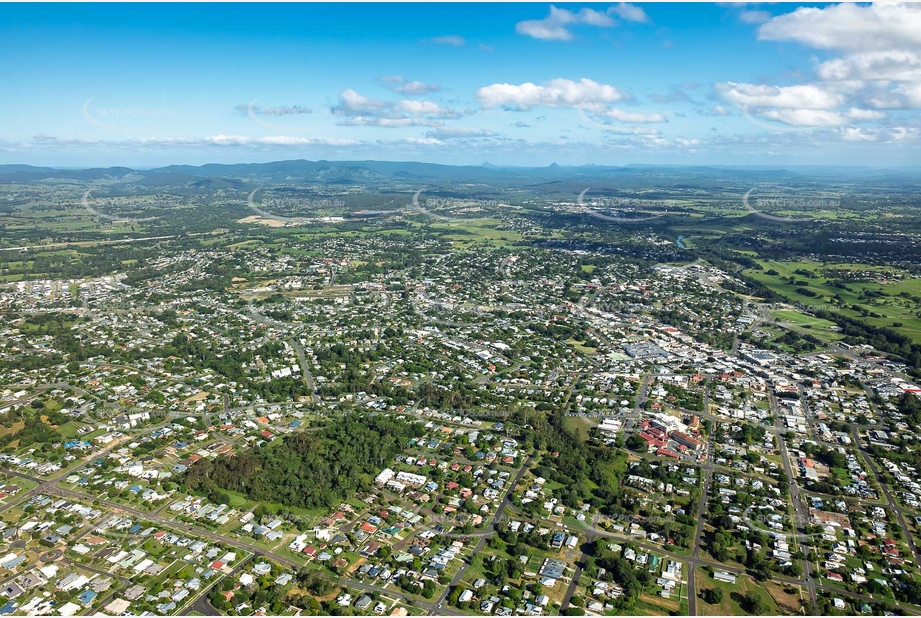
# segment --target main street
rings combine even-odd
[[[788,479],[788,489],[794,512],[794,526],[800,536],[798,542],[806,557],[803,561],[803,582],[809,594],[812,607],[817,607],[817,586],[811,563],[808,557],[810,547],[802,545],[806,538],[806,527],[809,523],[809,510],[800,491],[800,487],[796,480],[799,476],[798,472],[794,470],[782,431],[781,423],[783,416],[775,396],[771,392],[770,397],[771,410],[775,420],[775,440],[779,443],[784,469]]]

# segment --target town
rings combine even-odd
[[[921,389],[907,364],[793,303],[752,299],[749,276],[700,259],[639,261],[627,254],[589,248],[524,246],[487,242],[468,247],[445,235],[401,235],[382,232],[356,235],[309,234],[274,242],[163,245],[139,267],[97,276],[19,280],[0,286],[0,444],[0,615],[311,615],[545,615],[918,614],[921,610],[920,571],[921,485],[917,477]],[[634,246],[671,251],[674,244],[652,231],[632,236]]]

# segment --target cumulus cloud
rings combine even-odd
[[[789,13],[773,17],[758,29],[758,38],[764,40],[797,42],[814,48],[843,51],[843,56],[818,63],[816,74],[826,92],[834,91],[846,97],[847,101],[840,101],[837,105],[856,107],[867,106],[878,109],[916,108],[921,106],[921,98],[914,95],[921,87],[921,4],[876,4],[868,5],[843,3],[824,7],[801,7]],[[865,113],[854,117],[853,111],[838,111],[841,116],[858,121],[877,120],[879,114]],[[819,105],[801,106],[789,105],[793,108],[829,110],[837,106]],[[837,118],[826,115],[820,121],[831,123]]]
[[[835,92],[821,85],[813,84],[786,86],[776,86],[729,82],[715,84],[718,93],[724,100],[740,107],[769,107],[824,110],[835,108],[844,103],[845,98],[841,93]]]
[[[537,39],[544,40],[567,41],[572,40],[573,36],[568,27],[576,25],[589,25],[599,27],[610,27],[615,24],[614,20],[606,14],[589,8],[584,8],[577,12],[574,12],[551,5],[549,15],[543,19],[522,21],[516,24],[516,32]]]
[[[339,96],[339,104],[330,108],[330,113],[341,118],[337,124],[344,126],[374,126],[386,128],[397,128],[415,126],[438,126],[446,119],[460,118],[465,113],[452,108],[444,107],[432,101],[410,99],[393,102],[368,98],[351,89],[345,89]]]
[[[801,7],[790,13],[774,17],[759,28],[758,38],[762,40],[794,41],[823,49],[839,49],[851,51],[882,51],[900,48],[918,48],[921,44],[921,4],[881,4],[864,5],[843,3],[820,8]]]
[[[756,113],[761,117],[793,126],[812,127],[835,127],[849,124],[855,121],[880,120],[886,117],[885,113],[873,110],[854,108],[844,111],[836,111],[816,109],[779,109],[771,108],[758,110]]]
[[[339,94],[339,105],[333,108],[334,113],[342,115],[356,115],[364,113],[377,113],[391,108],[393,105],[385,101],[371,99],[359,94],[353,89],[346,89]]]
[[[641,7],[626,2],[622,2],[609,8],[607,12],[614,14],[626,21],[641,23],[650,23],[651,20]]]
[[[583,107],[583,111],[590,114],[594,117],[605,121],[614,120],[620,122],[634,124],[667,123],[668,119],[662,114],[657,112],[647,113],[636,111],[627,111],[615,108],[608,108],[602,105],[596,104],[590,104]]]
[[[629,93],[609,85],[602,84],[586,78],[576,81],[560,78],[538,85],[528,82],[521,84],[498,83],[479,88],[474,95],[481,106],[488,109],[502,106],[510,109],[527,110],[536,106],[559,107],[576,107],[587,104],[598,103],[609,103],[626,101],[632,98]]]
[[[908,50],[887,50],[858,53],[820,63],[817,73],[822,80],[833,81],[854,80],[921,81],[921,54]]]

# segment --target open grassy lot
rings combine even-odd
[[[799,614],[801,605],[800,601],[804,596],[804,592],[800,586],[784,585],[771,581],[759,583],[771,596],[777,604],[781,614],[792,615]]]
[[[575,432],[584,439],[588,439],[590,429],[598,425],[597,419],[586,417],[576,417],[566,416],[563,422],[564,426],[568,429]]]
[[[837,325],[830,321],[822,319],[796,311],[776,311],[771,314],[779,323],[790,326],[796,330],[800,330],[808,333],[823,341],[830,342],[842,339],[843,335],[837,332]]]
[[[499,219],[472,219],[468,221],[456,222],[439,222],[430,224],[432,228],[444,233],[446,238],[460,248],[467,248],[474,244],[482,242],[497,246],[505,246],[513,244],[521,240],[521,234],[511,230],[500,230],[495,228],[502,223]]]
[[[698,568],[695,574],[695,580],[697,589],[694,593],[698,595],[697,609],[699,615],[724,616],[752,615],[745,599],[747,595],[751,594],[760,599],[762,606],[762,615],[777,615],[781,613],[776,601],[761,582],[755,582],[746,575],[737,575],[736,582],[732,584],[715,580],[705,569]],[[715,588],[721,590],[723,594],[721,602],[710,604],[700,597],[702,591]]]

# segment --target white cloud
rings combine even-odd
[[[639,23],[649,23],[651,20],[645,12],[643,8],[626,2],[622,2],[617,5],[610,7],[607,12],[615,14],[623,20]]]
[[[739,17],[744,23],[751,24],[758,24],[766,22],[772,18],[772,14],[770,12],[762,10],[745,10],[739,13]]]
[[[419,115],[442,116],[446,113],[444,109],[436,103],[423,100],[403,100],[398,103],[400,109],[408,113]]]
[[[730,82],[715,84],[716,91],[727,101],[740,107],[769,107],[818,110],[835,108],[844,103],[844,96],[819,85],[772,86]]]
[[[886,117],[885,113],[873,110],[854,108],[841,112],[837,111],[810,109],[780,109],[774,108],[760,110],[756,112],[759,116],[793,126],[814,127],[833,127],[845,125],[853,121],[881,120]]]
[[[829,81],[836,81],[857,79],[862,80],[911,81],[921,81],[921,54],[912,51],[902,50],[889,50],[858,53],[844,57],[827,61],[819,65],[818,74],[821,79]]]
[[[433,146],[436,145],[444,145],[444,142],[436,138],[426,137],[407,137],[400,141],[408,144],[415,145]]]
[[[589,104],[582,107],[583,111],[606,120],[614,120],[625,123],[634,124],[668,123],[668,119],[663,114],[656,112],[650,113],[646,113],[638,111],[627,111],[615,108],[608,108],[598,104]]]
[[[851,108],[846,113],[847,117],[852,120],[880,120],[886,117],[885,113],[879,111],[855,108]]]
[[[896,93],[905,97],[908,106],[915,108],[921,108],[921,83],[916,83],[914,84],[902,86],[896,89]]]
[[[336,108],[341,114],[358,114],[372,112],[377,112],[389,108],[391,105],[384,101],[371,99],[363,96],[352,89],[346,89],[339,94],[340,105]]]
[[[576,107],[587,104],[620,102],[631,99],[630,94],[612,86],[599,83],[586,78],[576,81],[558,78],[539,85],[528,82],[521,84],[494,84],[480,88],[475,93],[476,98],[483,108],[491,108],[505,106],[521,110],[526,110],[535,106],[562,107]]]
[[[846,117],[840,113],[826,110],[804,109],[766,109],[757,114],[767,119],[781,122],[788,125],[811,127],[834,126],[839,126],[846,123]]]
[[[549,14],[546,18],[539,20],[526,20],[516,24],[516,32],[536,39],[547,40],[568,41],[572,39],[572,32],[566,27],[581,24],[602,27],[610,27],[615,24],[614,20],[604,13],[587,8],[583,8],[577,13],[551,5]]]
[[[680,147],[687,148],[699,146],[701,143],[699,139],[694,138],[688,139],[679,137],[674,140],[675,144]]]
[[[759,28],[758,38],[762,40],[795,41],[823,49],[840,49],[852,51],[882,51],[901,48],[918,48],[921,44],[921,4],[878,4],[866,5],[842,3],[821,8],[801,7],[790,13],[774,17]]]
[[[917,140],[919,136],[919,132],[917,128],[895,127],[890,127],[879,129],[869,129],[850,126],[840,129],[840,136],[842,140],[852,142],[900,142],[912,140]]]
[[[442,140],[455,139],[465,139],[493,137],[497,135],[492,131],[483,129],[446,127],[442,127],[426,132],[426,137]]]
[[[342,118],[337,124],[344,126],[373,126],[387,128],[397,128],[415,126],[438,126],[446,119],[461,117],[464,113],[452,108],[445,108],[433,102],[424,100],[403,100],[395,102],[371,99],[364,96],[351,89],[345,89],[339,96],[339,104],[330,108],[332,115]]]

